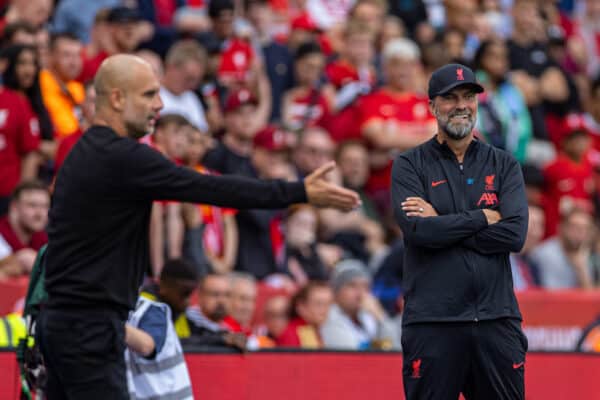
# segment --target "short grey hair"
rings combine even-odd
[[[403,59],[416,61],[420,60],[421,52],[419,48],[415,42],[409,39],[405,38],[397,38],[388,42],[385,46],[382,53],[384,62],[392,58],[399,58]]]

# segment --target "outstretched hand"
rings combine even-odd
[[[325,164],[306,177],[304,182],[309,204],[319,207],[330,207],[339,209],[343,211],[349,211],[360,205],[360,199],[357,193],[334,184],[327,181],[326,175],[335,168],[335,162],[332,161]]]

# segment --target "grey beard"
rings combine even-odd
[[[468,135],[473,129],[475,125],[475,121],[471,120],[467,125],[456,125],[446,122],[442,127],[447,134],[451,139],[458,140],[462,139]]]

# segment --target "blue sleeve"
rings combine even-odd
[[[151,305],[142,317],[138,325],[138,328],[149,334],[153,338],[155,345],[155,352],[146,358],[154,358],[162,349],[166,339],[168,322],[166,313],[161,307]]]
[[[423,186],[417,174],[417,169],[406,156],[400,155],[394,162],[392,174],[392,201],[395,218],[403,233],[406,243],[427,248],[445,248],[461,242],[487,226],[487,221],[484,214],[481,210],[471,210],[454,214],[429,217],[408,217],[400,204],[408,197],[419,197],[429,202]]]

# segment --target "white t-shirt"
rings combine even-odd
[[[172,114],[176,114],[184,116],[187,119],[197,128],[204,132],[208,131],[208,126],[205,115],[205,111],[202,104],[196,95],[191,91],[186,91],[180,95],[176,95],[172,93],[165,88],[161,86],[160,95],[164,106],[161,111],[161,115]]]

